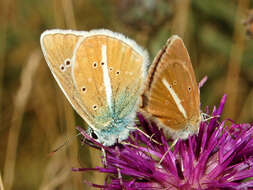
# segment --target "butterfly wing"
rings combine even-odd
[[[49,30],[42,33],[40,41],[43,53],[47,63],[55,79],[69,101],[81,117],[85,118],[89,117],[85,111],[81,109],[80,105],[79,96],[76,92],[73,82],[71,69],[73,64],[72,60],[73,54],[74,49],[78,41],[85,33],[85,32],[74,31],[70,30]]]
[[[166,45],[159,53],[155,59],[150,69],[146,86],[143,96],[143,100],[142,111],[156,118],[160,126],[164,127],[174,133],[178,131],[185,131],[191,133],[197,131],[199,127],[200,115],[200,101],[199,92],[195,76],[188,53],[181,39],[177,36],[173,36],[168,41]],[[181,138],[181,133],[177,135]]]
[[[96,129],[102,129],[113,120],[121,119],[134,113],[143,84],[144,84],[146,55],[143,57],[143,52],[136,44],[136,48],[134,42],[127,39],[119,34],[116,34],[106,30],[99,30],[91,32],[82,39],[80,41],[75,51],[75,63],[73,69],[73,76],[75,83],[75,85],[81,95],[81,99],[85,108],[96,120],[96,126],[92,126]]]

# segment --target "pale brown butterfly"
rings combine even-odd
[[[195,77],[194,71],[186,48],[181,38],[175,35],[169,38],[164,48],[156,56],[149,70],[148,77],[142,99],[141,111],[147,116],[153,118],[153,120],[157,122],[158,126],[163,128],[173,139],[179,139],[177,138],[185,139],[189,136],[198,132],[201,119],[199,89]]]
[[[41,36],[41,46],[46,60],[50,69],[59,85],[73,107],[77,112],[89,125],[89,134],[104,145],[109,146],[126,139],[130,131],[134,129],[132,126],[136,115],[136,110],[138,106],[141,92],[142,92],[146,75],[146,66],[148,62],[148,56],[146,52],[133,41],[120,34],[112,32],[108,30],[101,29],[84,32],[68,30],[49,30],[44,32]]]

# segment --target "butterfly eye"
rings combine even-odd
[[[95,68],[97,67],[97,63],[95,61],[93,64],[94,69]]]
[[[66,66],[66,67],[70,67],[71,65],[71,60],[70,59],[66,59],[64,62]]]
[[[93,131],[91,133],[91,137],[96,140],[97,138],[98,140],[98,138],[97,134]]]
[[[63,72],[67,69],[65,67],[62,63],[60,66],[60,70]]]

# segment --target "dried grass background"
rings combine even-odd
[[[168,38],[173,34],[178,34],[183,38],[190,53],[198,81],[207,74],[209,78],[206,84],[201,90],[201,97],[202,107],[215,105],[224,93],[228,93],[228,100],[223,118],[229,117],[238,122],[253,122],[253,40],[247,37],[243,23],[253,5],[252,1],[246,0],[125,0],[34,0],[1,0],[0,5],[0,190],[38,189],[42,190],[59,189],[91,189],[82,183],[84,179],[103,184],[104,175],[89,173],[85,174],[72,172],[70,167],[90,167],[98,165],[100,153],[80,145],[79,138],[73,138],[73,141],[50,157],[49,153],[54,149],[76,134],[75,125],[88,127],[73,110],[54,80],[47,66],[40,50],[39,37],[44,30],[54,28],[86,30],[105,28],[125,34],[147,49],[152,59]]]

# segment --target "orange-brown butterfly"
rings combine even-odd
[[[148,77],[142,99],[141,111],[147,116],[153,118],[157,123],[159,127],[163,127],[173,139],[179,139],[177,138],[185,139],[190,135],[198,132],[201,119],[200,106],[200,100],[199,89],[195,77],[194,71],[186,48],[181,38],[175,35],[168,39],[167,43],[163,49],[158,54],[155,58],[149,70]]]
[[[146,52],[133,41],[120,34],[101,29],[84,32],[68,30],[48,30],[41,34],[41,46],[47,63],[58,84],[73,107],[82,118],[88,123],[89,127],[88,131],[90,135],[106,146],[110,146],[127,138],[130,130],[132,130],[140,95],[143,88],[146,75],[146,67],[148,60],[148,56]]]

